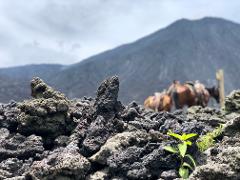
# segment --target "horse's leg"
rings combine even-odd
[[[203,107],[207,107],[208,105],[209,100],[210,98],[208,94],[204,94],[203,97]]]
[[[174,105],[175,103],[175,108],[177,109],[181,108],[179,102],[179,96],[177,92],[175,90],[172,94]]]
[[[171,111],[171,108],[172,104],[171,99],[168,99],[168,100],[165,106],[166,107],[165,110],[169,112]]]

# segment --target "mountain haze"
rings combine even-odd
[[[209,86],[215,84],[215,73],[217,69],[223,68],[225,72],[225,84],[227,92],[240,87],[240,83],[238,80],[240,65],[240,25],[220,18],[208,18],[197,20],[180,19],[167,27],[145,37],[135,42],[121,46],[94,56],[75,64],[69,66],[53,65],[45,65],[41,70],[40,65],[21,67],[16,71],[12,68],[8,68],[0,69],[0,80],[5,78],[20,79],[24,87],[29,89],[26,85],[31,76],[39,76],[56,88],[60,90],[70,97],[92,96],[99,83],[104,79],[109,76],[117,74],[120,78],[120,100],[127,102],[134,100],[142,103],[147,96],[152,94],[156,91],[160,91],[168,87],[171,82],[175,79],[182,81],[191,80],[199,80],[205,83]],[[3,90],[2,84],[0,84],[0,93],[1,91],[0,101],[6,101],[15,97]],[[25,98],[21,94],[17,100]],[[14,88],[10,80],[9,86]],[[37,73],[33,68],[38,68]]]
[[[48,79],[54,75],[54,74],[59,72],[64,66],[60,65],[56,65],[52,64],[53,65],[46,64],[42,64],[40,65],[30,65],[15,67],[8,68],[4,68],[0,69],[0,102],[7,102],[10,100],[21,100],[26,98],[30,96],[30,83],[31,79],[35,76],[39,76],[44,79]]]

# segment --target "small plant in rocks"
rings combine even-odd
[[[212,131],[213,132],[210,132],[205,135],[201,136],[198,140],[196,144],[197,144],[198,148],[201,152],[203,152],[214,145],[215,143],[215,139],[219,137],[221,134],[222,136],[223,128],[223,124],[220,124],[220,126]]]
[[[189,139],[193,137],[197,136],[197,134],[191,133],[192,134],[187,134],[183,133],[182,135],[174,133],[170,131],[167,134],[172,137],[173,137],[179,141],[179,143],[176,147],[174,146],[166,146],[163,148],[167,151],[178,155],[181,161],[180,166],[178,171],[181,178],[186,179],[189,177],[190,171],[192,171],[195,169],[196,165],[195,161],[191,155],[189,154],[187,154],[187,148],[192,145],[192,143]]]

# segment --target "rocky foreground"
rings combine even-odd
[[[119,81],[117,77],[112,77],[102,82],[97,91],[96,98],[86,98],[71,100],[67,99],[64,95],[54,90],[38,78],[34,78],[31,83],[32,99],[17,103],[0,104],[0,179],[23,180],[39,179],[48,180],[70,180],[87,179],[91,180],[113,179],[117,180],[134,179],[179,179],[178,170],[180,162],[177,155],[168,152],[163,149],[167,145],[173,145],[177,142],[166,134],[170,130],[176,133],[196,133],[200,136],[194,139],[193,146],[188,150],[197,161],[197,168],[192,172],[190,179],[212,180],[231,179],[240,179],[240,91],[235,91],[226,98],[226,107],[224,111],[208,108],[203,109],[199,107],[190,108],[187,112],[179,111],[172,113],[163,112],[157,113],[145,109],[134,102],[125,107],[118,100]],[[220,124],[224,124],[222,134],[215,140],[216,144],[202,153],[195,143],[199,137],[217,128]]]

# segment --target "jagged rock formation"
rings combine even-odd
[[[60,135],[65,135],[69,134],[74,127],[74,122],[69,116],[69,101],[64,95],[59,92],[55,91],[50,87],[45,84],[42,80],[38,78],[34,78],[31,82],[31,87],[32,95],[33,99],[23,101],[22,103],[19,103],[18,107],[21,112],[17,118],[18,125],[17,127],[17,131],[25,135],[29,135],[34,134],[42,136],[50,146],[55,138]]]
[[[36,179],[66,179],[70,180],[87,179],[91,180],[98,179],[178,179],[179,160],[177,156],[164,150],[164,146],[176,144],[175,140],[166,135],[167,131],[171,130],[177,133],[196,133],[201,135],[211,131],[222,123],[226,123],[223,140],[203,154],[196,147],[194,138],[194,145],[188,150],[198,162],[199,166],[192,174],[191,179],[224,178],[239,178],[238,171],[238,153],[240,118],[237,117],[238,108],[229,108],[229,114],[209,108],[192,107],[187,112],[177,111],[173,113],[161,112],[157,113],[146,109],[134,102],[125,107],[118,101],[119,79],[115,76],[102,82],[97,91],[96,98],[84,97],[80,99],[69,100],[62,94],[54,90],[38,78],[33,79],[31,85],[32,99],[17,103],[13,102],[0,105],[0,179],[17,179],[21,180]],[[220,166],[213,166],[216,162]],[[231,98],[231,102],[237,99]]]
[[[192,174],[190,179],[207,180],[211,180],[215,179],[222,180],[236,180],[240,179],[240,168],[239,170],[240,164],[240,114],[235,113],[240,111],[240,106],[238,106],[239,96],[239,91],[233,91],[226,99],[226,110],[228,114],[231,113],[233,114],[224,118],[230,118],[224,126],[223,135],[222,140],[218,142],[215,146],[209,149],[205,152],[206,156],[205,158],[206,162],[202,165],[198,167]]]

